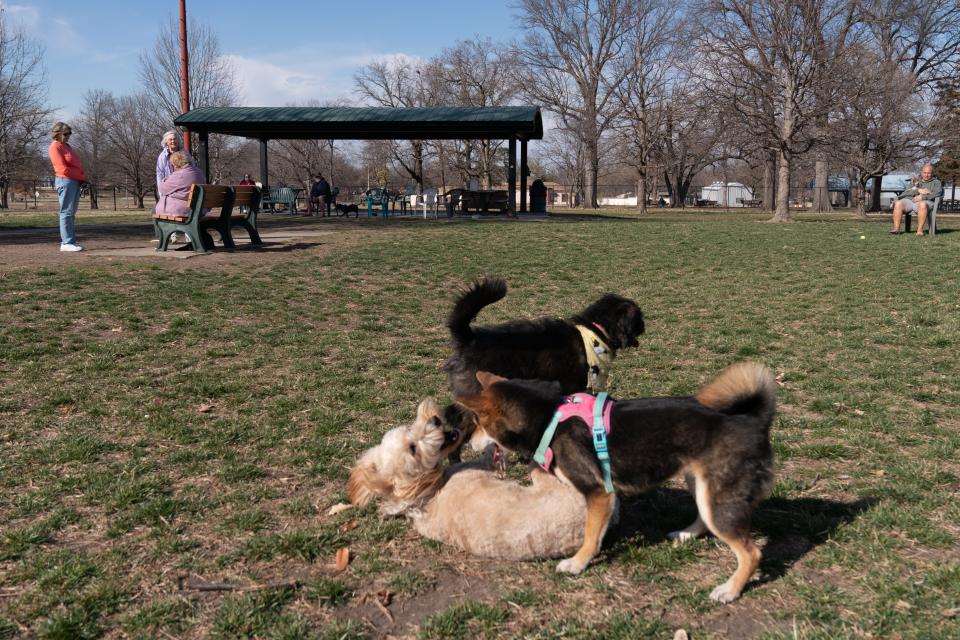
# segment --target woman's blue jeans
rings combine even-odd
[[[78,208],[80,193],[80,182],[69,178],[57,177],[54,182],[58,194],[60,207],[60,231],[62,244],[76,244],[74,217]]]

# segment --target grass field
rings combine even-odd
[[[681,627],[693,638],[940,638],[960,637],[960,378],[956,355],[960,347],[960,230],[953,221],[936,238],[888,237],[885,224],[834,220],[781,225],[757,223],[752,217],[672,213],[644,219],[556,217],[540,222],[402,221],[338,227],[325,243],[261,265],[256,254],[240,255],[214,279],[204,260],[96,262],[0,272],[0,638],[307,638],[414,637],[425,638],[669,638]],[[568,316],[607,290],[634,297],[646,312],[648,333],[613,364],[612,395],[688,394],[730,362],[754,358],[778,374],[779,410],[773,429],[778,485],[757,513],[753,528],[766,554],[760,572],[739,602],[719,606],[706,597],[734,568],[733,554],[711,537],[677,548],[664,535],[693,519],[694,501],[674,483],[624,503],[621,524],[609,534],[601,557],[580,577],[557,576],[553,562],[516,564],[475,559],[419,537],[403,520],[384,520],[373,507],[327,516],[329,507],[345,499],[344,484],[353,460],[388,428],[410,420],[421,397],[447,398],[441,365],[448,353],[444,320],[458,287],[485,274],[503,275],[512,287],[506,299],[482,313],[480,322],[544,315]],[[334,571],[333,554],[347,545],[355,556],[347,572]],[[223,590],[197,590],[200,581],[224,585]]]

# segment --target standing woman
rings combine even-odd
[[[82,182],[87,180],[79,158],[68,142],[72,132],[71,128],[63,122],[56,122],[52,129],[52,141],[47,152],[56,174],[55,185],[59,197],[60,211],[60,226],[61,242],[60,251],[69,252],[83,251],[82,247],[76,243],[74,218],[78,207]]]

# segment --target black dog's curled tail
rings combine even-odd
[[[714,410],[733,415],[748,414],[755,416],[768,426],[772,421],[776,404],[775,382],[771,373],[766,367],[754,362],[739,362],[728,367],[714,379],[703,386],[695,397],[699,403]]]
[[[494,303],[504,298],[507,292],[507,284],[503,279],[488,277],[469,286],[457,299],[448,319],[447,324],[454,342],[459,345],[465,345],[473,341],[473,333],[470,324],[484,307]]]

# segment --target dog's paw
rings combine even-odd
[[[694,540],[698,537],[695,533],[685,530],[671,531],[667,534],[667,538],[676,542],[677,543],[683,543]]]
[[[586,566],[586,563],[579,562],[574,556],[563,560],[557,564],[556,571],[559,573],[567,573],[575,575],[580,574]]]
[[[716,587],[710,594],[710,598],[718,602],[726,604],[735,600],[739,597],[740,592],[734,590],[730,582],[728,581]]]

